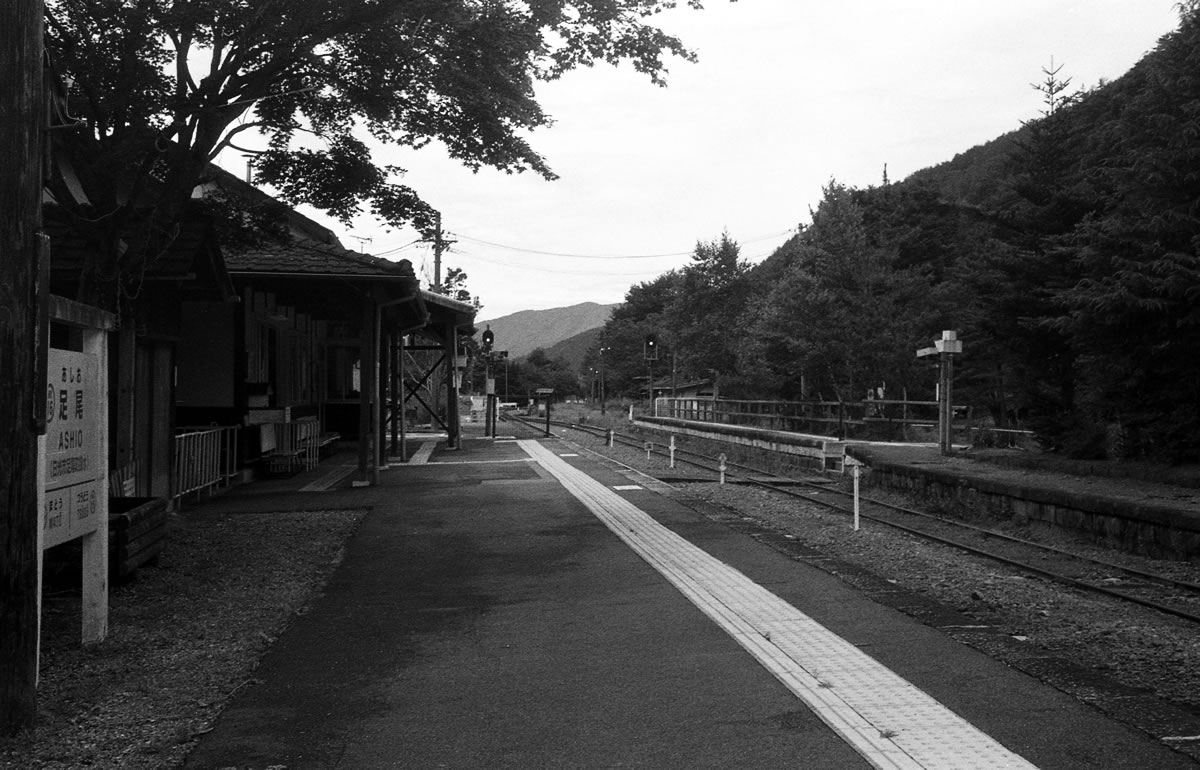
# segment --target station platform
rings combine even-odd
[[[203,505],[249,511],[370,507],[323,595],[272,646],[255,675],[257,683],[241,691],[187,760],[189,768],[601,768],[866,768],[1195,768],[1187,757],[1065,695],[861,594],[828,573],[697,513],[643,478],[623,473],[561,439],[493,440],[468,436],[458,451],[433,440],[407,464],[381,471],[379,486],[355,488],[333,460],[303,477],[235,491]]]

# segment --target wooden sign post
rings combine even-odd
[[[49,350],[46,385],[46,434],[39,439],[39,509],[41,513],[38,571],[41,575],[41,553],[47,548],[80,538],[82,549],[82,610],[81,637],[84,644],[99,643],[106,637],[108,616],[108,417],[107,330],[113,326],[112,315],[55,297],[51,310],[54,321],[81,328],[83,343],[81,351],[53,349]]]
[[[953,377],[953,356],[962,352],[962,342],[957,339],[956,331],[942,331],[942,339],[934,340],[934,347],[918,349],[917,357],[939,355],[939,386],[938,390],[939,412],[939,445],[942,454],[950,454],[952,450],[952,432],[953,412],[952,399]]]
[[[554,392],[554,388],[536,388],[534,397],[544,405],[545,415],[545,437],[551,437],[551,411],[552,399]]]

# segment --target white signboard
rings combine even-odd
[[[100,456],[101,446],[99,367],[95,356],[83,353],[51,349],[49,355],[47,394],[47,429],[45,445],[45,493],[42,520],[46,548],[77,538],[94,531],[100,526],[100,515],[105,509],[98,497],[106,460]]]

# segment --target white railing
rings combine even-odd
[[[938,425],[938,402],[901,400],[827,401],[759,401],[704,398],[680,398],[660,397],[655,399],[653,411],[654,416],[735,425],[749,426],[772,430],[845,438],[891,440],[901,440],[907,428]],[[954,412],[956,422],[971,424],[972,407],[955,405]]]
[[[211,493],[215,488],[229,485],[238,474],[238,426],[211,426],[192,428],[180,428],[175,437],[173,486],[172,499],[177,501],[186,494],[205,492]]]

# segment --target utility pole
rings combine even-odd
[[[435,234],[433,239],[434,251],[434,285],[431,290],[438,293],[445,293],[442,284],[442,253],[448,249],[449,245],[457,242],[453,240],[446,240],[443,236],[442,221],[441,212],[435,212]]]
[[[611,349],[602,344],[599,350],[600,374],[599,392],[600,398],[600,408],[602,417],[606,414],[606,406],[605,379],[606,375],[605,368],[605,352]]]
[[[37,427],[34,421],[34,398],[44,399],[45,382],[37,383],[38,246],[41,212],[43,139],[46,126],[45,92],[43,86],[43,0],[8,0],[0,5],[0,114],[8,117],[0,123],[0,156],[5,160],[0,176],[0,279],[0,463],[4,470],[0,477],[0,735],[12,735],[32,725],[36,712],[38,527],[40,523],[37,507],[38,470]]]
[[[648,413],[654,416],[654,394],[653,387],[654,383],[653,370],[653,362],[658,359],[658,342],[657,335],[652,333],[646,335],[644,347],[644,356],[647,364],[648,372]]]

